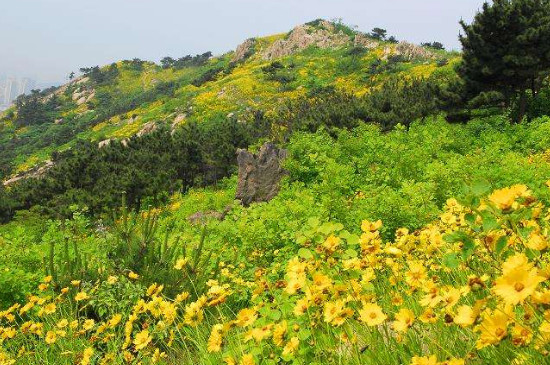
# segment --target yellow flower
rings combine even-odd
[[[537,269],[531,264],[527,262],[527,258],[522,254],[518,254],[508,259],[503,265],[503,270],[504,274],[500,277],[496,279],[493,291],[499,296],[508,304],[514,305],[519,303],[523,303],[526,298],[533,294],[538,284],[546,279],[538,274]]]
[[[239,365],[255,365],[255,362],[254,357],[250,354],[245,354],[241,359]]]
[[[178,303],[185,301],[190,295],[188,292],[182,292],[176,296],[175,301]]]
[[[80,363],[82,365],[89,365],[91,362],[91,358],[94,352],[93,348],[91,347],[87,347],[84,351],[82,355],[82,359]]]
[[[82,292],[77,293],[75,297],[74,296],[75,301],[80,301],[88,299],[89,297],[87,293],[82,291]]]
[[[67,319],[63,319],[59,321],[56,326],[59,328],[63,328],[67,326],[68,326],[69,323]]]
[[[255,310],[251,308],[247,308],[243,309],[239,312],[235,321],[236,324],[241,327],[246,327],[254,323],[257,318],[257,315]]]
[[[384,322],[387,318],[387,317],[382,310],[377,304],[373,303],[364,303],[363,308],[359,311],[360,319],[369,326],[376,326]]]
[[[363,232],[374,232],[378,230],[382,227],[382,222],[383,221],[379,220],[375,222],[371,222],[367,220],[363,220],[361,224],[361,228]]]
[[[541,235],[539,233],[533,232],[532,232],[529,237],[526,243],[525,242],[526,247],[530,248],[531,249],[541,251],[547,248],[548,247],[548,243],[546,239]]]
[[[489,197],[489,200],[494,204],[501,210],[507,210],[511,208],[515,202],[519,197],[526,197],[530,195],[528,188],[524,185],[514,185],[514,186],[494,191]]]
[[[413,357],[411,361],[411,365],[436,365],[438,364],[437,359],[435,355],[431,355],[433,356],[417,357],[418,356]]]
[[[331,235],[324,241],[323,246],[328,252],[333,253],[337,248],[340,244],[341,240],[340,238],[333,235]]]
[[[140,332],[136,335],[134,340],[133,343],[135,346],[136,351],[142,350],[143,349],[152,341],[152,337],[149,335],[149,331],[146,329]]]
[[[476,319],[477,315],[472,307],[466,305],[462,305],[457,309],[457,313],[453,320],[455,324],[456,324],[462,327],[467,327],[473,325]]]
[[[415,318],[414,314],[411,310],[404,308],[402,308],[395,316],[395,320],[393,323],[393,327],[396,331],[401,332],[405,332],[411,327],[413,323]]]
[[[47,314],[51,314],[55,313],[56,309],[56,305],[54,303],[50,303],[43,307],[43,313]]]
[[[50,275],[48,276],[46,276],[43,280],[44,283],[49,283],[51,282],[53,277]]]
[[[109,327],[113,328],[119,324],[122,318],[122,315],[120,314],[115,314],[109,321],[108,323]]]
[[[282,353],[283,356],[287,356],[292,354],[296,351],[298,347],[300,342],[298,338],[296,337],[292,337],[288,343],[285,346]]]
[[[71,283],[73,286],[76,286],[80,285],[81,281],[79,280],[72,280]]]
[[[111,285],[115,284],[118,280],[119,279],[115,276],[109,276],[107,280],[107,283]]]
[[[501,310],[497,310],[493,313],[489,312],[484,316],[483,320],[480,324],[476,329],[477,331],[481,332],[480,337],[476,344],[476,349],[481,349],[490,345],[499,343],[507,334],[507,324],[510,316]]]
[[[95,324],[95,321],[92,319],[87,319],[83,324],[83,326],[82,326],[84,330],[89,330],[93,328]]]
[[[46,333],[45,342],[48,344],[52,344],[56,342],[57,338],[55,331],[49,331]]]
[[[324,317],[324,321],[330,323],[335,326],[339,326],[343,324],[347,318],[353,315],[353,309],[345,307],[345,302],[341,300],[337,300],[339,301],[325,303],[323,313]]]
[[[283,344],[284,340],[284,336],[287,330],[287,323],[286,321],[282,321],[282,322],[274,326],[273,333],[273,341],[277,346],[281,346]]]
[[[221,350],[222,340],[223,340],[222,335],[223,325],[221,324],[217,324],[213,326],[208,342],[208,344],[207,348],[208,352],[218,352]]]
[[[132,271],[130,271],[130,273],[128,275],[129,278],[132,279],[138,279],[139,277],[140,276]]]
[[[179,259],[178,259],[174,267],[177,270],[182,270],[188,262],[188,258],[181,258]]]
[[[512,328],[511,334],[512,336],[512,343],[516,346],[525,346],[529,344],[531,342],[533,335],[532,331],[531,331],[528,327],[517,324]]]

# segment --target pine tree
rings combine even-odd
[[[534,98],[539,91],[544,78],[550,73],[550,0],[494,0],[492,4],[485,3],[481,11],[476,15],[472,24],[468,25],[461,20],[461,24],[465,34],[459,37],[463,47],[463,61],[460,69],[460,73],[466,83],[470,96],[475,96],[485,92],[500,92],[507,108],[511,102],[517,100],[517,109],[516,122],[521,121],[525,113],[529,91]]]

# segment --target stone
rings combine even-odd
[[[281,163],[287,155],[287,151],[276,147],[273,143],[265,143],[260,149],[259,153],[255,155],[244,149],[237,150],[238,174],[238,184],[236,194],[236,199],[241,201],[244,206],[248,206],[252,203],[259,202],[265,202],[270,200],[278,194],[280,180],[288,173],[281,167]]]
[[[368,49],[372,49],[377,47],[379,44],[379,42],[364,34],[356,34],[354,40],[354,47],[363,47]]]
[[[144,136],[145,135],[151,133],[157,129],[157,126],[155,122],[151,121],[146,123],[137,134],[138,137]]]
[[[396,46],[395,50],[397,54],[403,56],[407,61],[416,60],[426,60],[434,58],[434,53],[430,51],[425,48],[411,43],[405,42],[401,42]]]
[[[52,168],[54,165],[53,161],[49,160],[46,160],[43,165],[36,166],[26,171],[22,172],[3,182],[3,186],[8,186],[13,184],[21,180],[31,178],[40,178],[44,176],[48,170]]]
[[[110,138],[108,139],[103,140],[98,143],[98,148],[102,148],[109,145],[113,139]]]
[[[86,103],[87,98],[84,96],[80,98],[79,98],[77,102],[76,102],[79,106],[85,103]]]
[[[235,63],[237,63],[245,60],[251,56],[254,52],[254,50],[256,43],[256,39],[252,38],[247,40],[238,46],[233,56],[231,61]]]
[[[335,48],[345,46],[351,42],[350,37],[342,32],[335,33],[334,26],[329,22],[320,22],[321,27],[317,28],[306,24],[298,26],[292,30],[286,39],[281,39],[276,41],[262,53],[262,57],[267,60],[270,60],[290,55],[311,46],[316,46],[320,48]]]

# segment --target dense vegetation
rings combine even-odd
[[[545,37],[550,27],[550,8],[546,0],[494,0],[464,30],[464,57],[444,51],[440,42],[429,42],[420,47],[399,42],[380,27],[362,35],[340,23],[310,22],[303,29],[339,44],[328,48],[311,46],[274,59],[262,59],[262,52],[276,42],[283,45],[292,34],[249,40],[252,48],[215,58],[210,54],[163,59],[160,66],[137,59],[81,70],[86,77],[59,89],[24,96],[3,118],[0,141],[4,177],[48,156],[54,164],[41,178],[25,179],[0,190],[0,257],[0,363],[107,364],[111,363],[258,364],[402,364],[423,365],[540,364],[548,362],[550,339],[549,233],[550,209],[550,68],[541,49],[521,48]],[[236,200],[235,149],[256,150],[266,141],[273,141],[288,150],[279,194],[270,201],[245,207]],[[505,85],[503,75],[513,76],[514,82]],[[52,139],[50,148],[40,138]]]

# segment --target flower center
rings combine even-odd
[[[370,312],[370,318],[373,319],[377,318],[377,317],[376,313],[372,312],[371,314]]]
[[[519,282],[514,285],[514,289],[518,292],[521,292],[525,287],[526,286],[522,283],[519,283]]]

